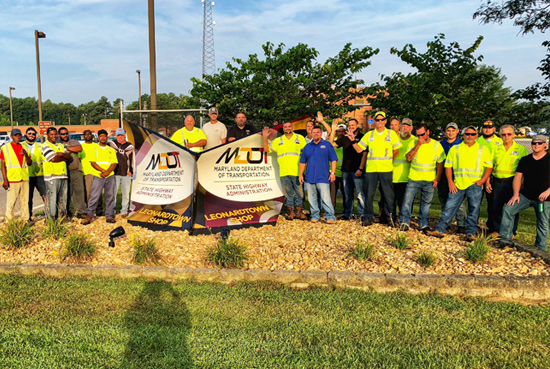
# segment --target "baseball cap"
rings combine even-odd
[[[381,115],[385,118],[386,118],[386,114],[383,112],[381,111],[379,111],[374,114],[374,118],[375,118],[380,115]]]
[[[11,130],[11,135],[18,135],[16,134],[22,135],[21,130],[17,128],[15,128]]]
[[[483,123],[483,127],[490,127],[490,128],[494,126],[494,123],[492,121],[488,120]]]
[[[469,129],[472,129],[476,131],[477,133],[477,128],[475,126],[471,125],[470,125],[466,127],[465,127],[463,131],[464,132]]]
[[[126,135],[126,133],[124,129],[123,128],[120,128],[116,129],[116,136],[121,135]]]
[[[54,127],[49,127],[47,130],[46,134],[47,132],[47,134],[52,131],[56,131],[58,130]]]
[[[408,125],[412,127],[413,123],[412,125],[412,120],[409,118],[403,118],[403,120],[401,122],[402,125]]]
[[[342,129],[346,130],[347,128],[348,127],[344,124],[339,124],[338,127],[338,129]]]
[[[458,125],[454,122],[451,122],[447,124],[446,129],[451,128],[451,127],[455,129],[459,129]]]
[[[543,135],[537,135],[533,137],[531,142],[539,141],[545,143],[547,143],[547,136]]]
[[[209,114],[218,114],[218,109],[215,107],[211,107],[209,110]]]

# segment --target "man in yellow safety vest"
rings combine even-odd
[[[398,155],[399,149],[402,145],[398,138],[397,134],[392,130],[385,128],[386,120],[386,113],[379,111],[374,114],[374,123],[375,129],[365,134],[359,143],[352,145],[358,153],[363,151],[368,150],[365,176],[366,190],[367,194],[362,222],[362,226],[368,226],[373,224],[374,216],[374,208],[373,204],[377,185],[380,183],[384,197],[384,208],[385,216],[391,226],[393,217],[392,213],[392,209],[394,201],[394,194],[392,182],[393,172],[393,159]],[[349,131],[346,136],[352,141],[355,139],[355,135]]]
[[[28,205],[29,181],[29,173],[28,168],[32,163],[32,159],[28,153],[20,143],[22,136],[20,129],[13,128],[10,136],[13,141],[3,145],[0,151],[1,168],[3,179],[3,188],[7,191],[6,210],[5,216],[7,220],[14,218],[13,209],[18,198],[19,198],[20,211],[22,219],[29,220]]]
[[[478,134],[476,128],[472,126],[468,126],[465,130],[464,135],[464,142],[450,148],[445,164],[445,172],[449,185],[449,196],[444,210],[438,223],[433,231],[427,231],[429,235],[437,237],[444,237],[444,234],[456,212],[466,196],[468,200],[468,213],[466,223],[466,240],[472,240],[477,231],[477,227],[483,191],[483,186],[489,178],[491,174],[493,165],[493,158],[488,148],[476,142]]]
[[[285,196],[285,203],[288,209],[288,219],[292,220],[295,217],[302,220],[306,220],[307,218],[302,211],[304,193],[303,188],[299,181],[299,165],[300,155],[306,143],[304,137],[293,132],[293,126],[291,122],[287,122],[283,124],[283,130],[284,134],[270,142],[267,141],[271,130],[268,126],[263,128],[263,144],[265,152],[274,151],[277,155],[277,161],[279,165],[281,182]]]
[[[42,156],[44,157],[43,168],[47,192],[46,211],[46,216],[55,220],[66,215],[68,194],[68,175],[66,162],[70,160],[71,154],[65,148],[63,144],[57,143],[58,137],[57,129],[50,126],[47,130],[47,140],[42,146]]]
[[[513,195],[513,188],[512,184],[520,159],[528,155],[526,148],[514,141],[515,133],[515,128],[511,125],[505,125],[500,128],[500,134],[502,138],[503,144],[496,147],[493,154],[494,164],[491,183],[486,183],[486,191],[493,194],[492,223],[490,229],[495,231],[490,235],[495,238],[499,236],[498,232],[502,220],[503,208]],[[514,224],[513,233],[516,234],[520,214],[516,214]]]
[[[32,126],[26,129],[25,140],[22,144],[31,157],[32,163],[29,167],[29,189],[28,194],[29,221],[32,221],[33,209],[33,198],[35,189],[38,190],[39,195],[42,199],[44,204],[46,204],[46,197],[47,195],[46,186],[43,173],[43,161],[44,159],[41,152],[42,144],[36,141],[37,137],[37,131]]]
[[[113,148],[108,145],[108,135],[107,131],[102,129],[98,131],[99,144],[95,148],[95,152],[90,159],[90,164],[93,169],[93,180],[89,203],[86,212],[86,217],[82,222],[83,226],[91,223],[98,204],[101,200],[101,193],[105,192],[105,212],[106,222],[111,223],[115,223],[114,211],[115,197],[114,189],[115,185],[114,169],[118,163],[116,152]]]
[[[191,115],[187,115],[184,121],[184,127],[178,130],[171,136],[171,140],[187,148],[192,151],[197,153],[202,152],[204,147],[207,143],[206,137],[203,131],[199,128],[195,127],[195,120]]]

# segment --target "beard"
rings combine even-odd
[[[404,138],[405,139],[409,137],[410,135],[410,133],[402,132],[400,132],[401,139],[402,138]]]

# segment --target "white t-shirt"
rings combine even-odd
[[[322,131],[322,137],[320,137],[324,140],[327,140],[328,134],[328,132],[326,131]],[[313,139],[312,138],[308,138],[306,134],[304,137],[306,141],[306,143],[310,143]]]
[[[207,143],[203,150],[206,150],[218,146],[222,144],[222,140],[226,138],[227,134],[227,128],[222,122],[218,121],[214,125],[211,122],[205,123],[202,129],[207,139]]]

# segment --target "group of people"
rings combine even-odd
[[[374,199],[377,188],[380,192],[380,222],[408,231],[411,226],[411,215],[416,194],[420,191],[420,211],[418,229],[432,236],[443,238],[454,217],[457,221],[457,231],[465,234],[467,240],[472,240],[478,232],[478,222],[483,195],[487,200],[487,227],[491,236],[500,239],[501,244],[510,245],[517,230],[519,212],[531,206],[536,207],[537,233],[535,246],[546,251],[550,213],[550,163],[547,151],[547,137],[539,134],[531,139],[532,154],[514,140],[516,130],[510,125],[500,126],[500,138],[496,134],[496,127],[492,121],[483,122],[480,137],[475,126],[468,126],[463,129],[461,140],[459,126],[454,121],[446,125],[444,140],[431,139],[429,127],[424,122],[416,125],[408,118],[400,119],[392,117],[388,129],[386,113],[379,111],[373,115],[374,129],[362,131],[356,119],[351,119],[347,125],[334,123],[325,133],[320,127],[307,124],[309,140],[294,132],[292,123],[283,123],[283,135],[269,142],[269,128],[264,128],[264,150],[277,153],[281,179],[290,218],[306,219],[302,212],[304,194],[303,183],[307,192],[312,222],[319,222],[322,207],[327,224],[335,224],[334,208],[337,189],[343,190],[344,220],[351,219],[354,213],[354,203],[357,198],[357,213],[364,227],[374,223]],[[436,188],[443,213],[434,229],[430,228],[428,222],[429,211]],[[317,121],[326,127],[322,114],[318,114]]]
[[[109,133],[103,129],[98,131],[98,143],[95,143],[92,131],[86,129],[83,133],[84,143],[69,138],[69,130],[65,127],[58,128],[53,127],[47,128],[46,141],[42,143],[37,141],[37,132],[32,126],[25,131],[24,141],[20,128],[14,128],[11,132],[12,142],[5,144],[0,151],[1,168],[4,188],[7,192],[6,219],[13,219],[15,202],[19,199],[21,217],[32,223],[33,207],[33,196],[36,188],[44,203],[46,217],[55,220],[77,218],[83,219],[82,224],[90,224],[95,216],[105,215],[106,222],[115,223],[116,196],[120,187],[122,192],[121,213],[122,217],[127,217],[129,209],[129,200],[130,188],[134,170],[134,149],[131,143],[126,141],[126,133],[123,128],[116,129],[116,141],[109,141]],[[103,193],[106,201],[103,209]]]

